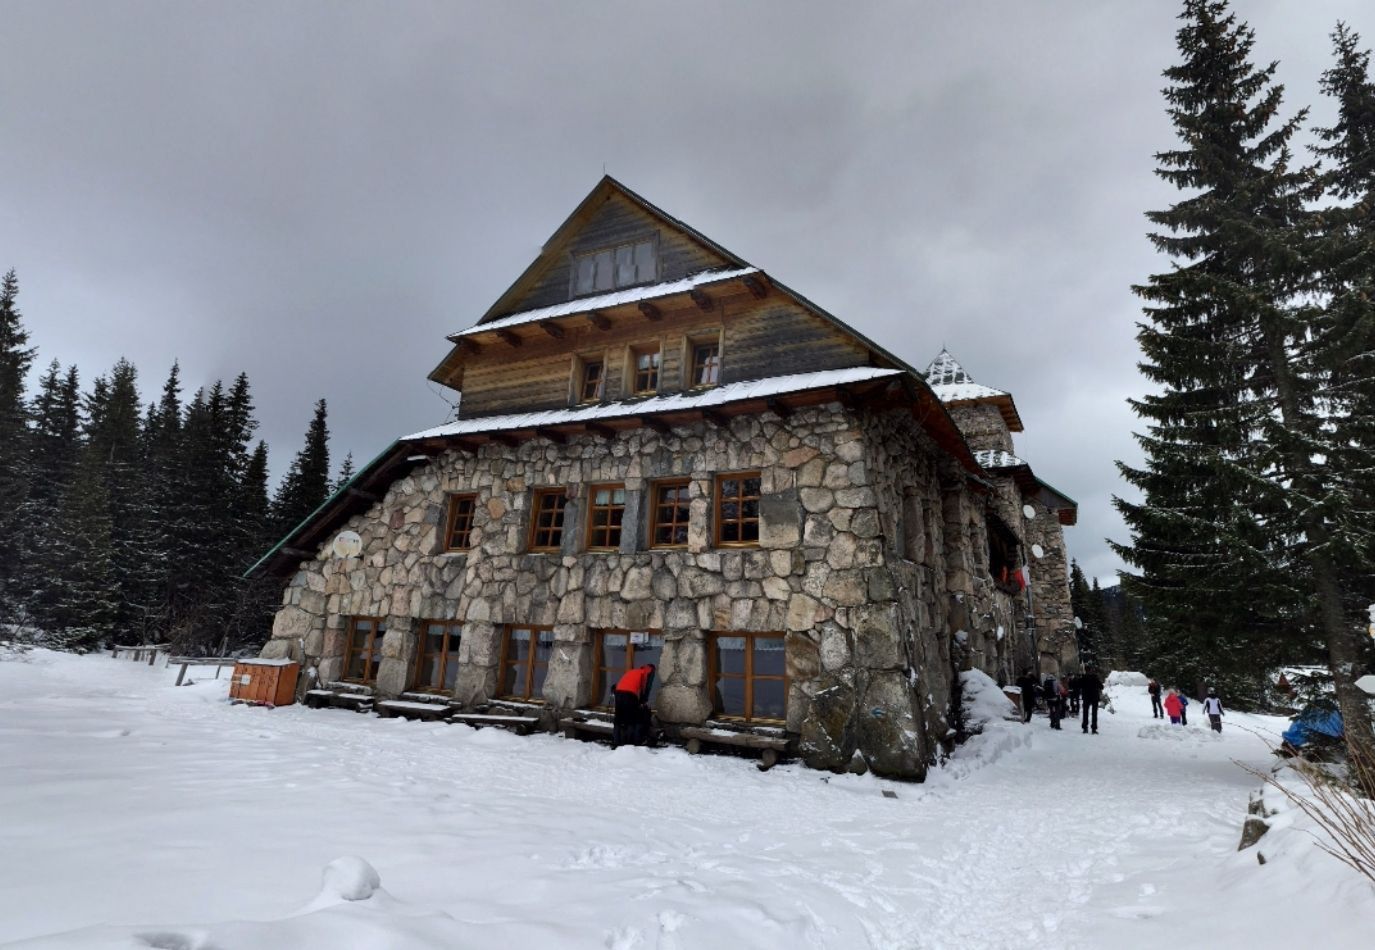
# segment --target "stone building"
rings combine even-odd
[[[1037,480],[1012,452],[1010,433],[1021,428],[1008,394],[977,388],[946,353],[932,365],[934,387],[914,368],[799,294],[611,179],[605,177],[551,237],[535,261],[474,325],[455,333],[430,379],[462,393],[454,421],[396,440],[252,568],[284,578],[284,597],[263,656],[302,659],[308,685],[346,684],[385,697],[433,691],[469,708],[526,710],[550,726],[563,713],[607,707],[609,687],[628,666],[657,662],[655,713],[666,730],[702,724],[787,737],[804,761],[820,769],[864,766],[885,775],[919,780],[954,735],[957,672],[972,665],[1004,678],[1019,661],[1019,635],[1053,663],[1063,662],[1069,590],[1060,525],[1073,523],[1074,504]],[[1031,603],[1015,575],[1037,543],[1046,556],[1032,568]]]

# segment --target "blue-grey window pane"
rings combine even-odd
[[[716,695],[718,711],[724,715],[735,716],[745,716],[745,682],[743,678],[725,677],[719,677],[716,683]]]
[[[596,272],[594,280],[594,289],[600,291],[613,289],[614,283],[614,269],[613,252],[609,250],[595,253],[595,262]]]
[[[656,279],[656,265],[653,242],[645,241],[636,245],[634,249],[637,278],[638,282],[647,282]]]
[[[747,639],[743,637],[717,637],[715,640],[717,668],[719,672],[743,675],[745,671],[745,654]]]
[[[594,289],[595,262],[591,256],[580,257],[576,262],[575,292],[580,294],[591,293]]]
[[[751,714],[753,718],[786,719],[786,693],[784,681],[778,680],[755,680],[753,687],[753,709]]]
[[[753,675],[785,675],[785,658],[784,639],[780,637],[758,637],[754,639],[753,664]]]
[[[634,248],[628,245],[615,249],[616,283],[618,287],[633,285],[637,282],[635,269]]]

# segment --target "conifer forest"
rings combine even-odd
[[[180,653],[203,654],[258,647],[265,639],[279,591],[272,583],[244,579],[244,571],[288,530],[323,502],[331,490],[326,401],[317,401],[302,445],[274,493],[269,488],[268,445],[253,438],[258,425],[247,375],[198,387],[188,394],[175,362],[154,398],[141,391],[138,369],[125,359],[85,382],[79,367],[49,360],[32,391],[24,384],[39,356],[20,311],[20,279],[10,270],[0,288],[0,498],[0,622],[41,631],[45,643],[84,651],[103,643],[171,643]]]

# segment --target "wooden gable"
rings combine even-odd
[[[708,240],[682,222],[671,217],[607,175],[601,181],[546,242],[539,256],[477,322],[486,324],[509,314],[572,300],[572,261],[578,255],[649,238],[656,242],[658,263],[657,283],[676,280],[704,270],[746,266],[743,261]]]

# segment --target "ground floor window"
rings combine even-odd
[[[780,634],[748,633],[712,633],[709,642],[710,677],[714,712],[723,716],[748,720],[784,721],[786,717],[787,685],[784,636]]]
[[[421,621],[415,675],[415,688],[419,690],[451,692],[455,685],[458,665],[457,658],[462,626],[456,622]]]
[[[661,633],[649,631],[595,631],[594,635],[595,669],[592,697],[593,705],[608,707],[613,704],[611,693],[620,677],[633,668],[649,664],[660,665],[664,639]],[[650,692],[651,701],[658,691],[659,681],[657,675]]]
[[[523,625],[507,625],[504,629],[498,689],[498,695],[510,698],[530,700],[540,700],[548,662],[553,650],[554,636],[552,628]]]
[[[367,684],[375,682],[382,651],[382,645],[386,630],[386,621],[382,618],[354,617],[349,620],[346,642],[344,680]]]

